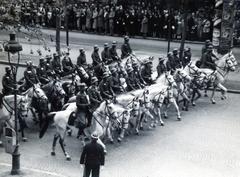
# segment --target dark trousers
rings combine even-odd
[[[85,165],[83,177],[90,177],[90,174],[92,174],[92,177],[99,177],[100,171],[100,166],[98,165]]]

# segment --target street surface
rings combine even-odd
[[[240,171],[240,127],[239,118],[240,110],[238,104],[240,95],[229,94],[226,101],[217,100],[217,105],[212,105],[207,98],[200,98],[196,107],[191,107],[189,112],[182,112],[183,121],[176,121],[175,113],[171,113],[169,119],[165,120],[166,125],[163,127],[158,127],[153,130],[148,130],[141,132],[140,136],[130,135],[120,144],[116,142],[114,145],[107,144],[108,153],[106,157],[106,165],[102,172],[102,177],[204,177],[239,177]],[[50,172],[61,177],[80,177],[83,170],[79,165],[79,158],[81,151],[81,145],[80,141],[76,139],[76,134],[66,139],[67,149],[72,157],[72,161],[66,161],[65,158],[58,144],[56,150],[57,156],[53,157],[50,155],[54,129],[50,128],[44,138],[39,140],[36,126],[32,126],[27,133],[29,140],[27,143],[21,142],[21,167],[29,169],[42,171],[42,176],[48,176]],[[5,153],[3,148],[0,148],[0,170],[6,173],[12,168],[6,164],[11,164],[11,156]]]
[[[238,102],[240,98],[240,95],[233,94],[229,94],[227,100],[221,102],[219,92],[216,97],[217,105],[212,105],[208,98],[201,98],[197,103],[197,107],[190,107],[190,112],[182,112],[183,120],[180,122],[176,121],[175,112],[170,112],[170,116],[164,127],[158,127],[154,130],[148,130],[141,132],[140,136],[132,135],[128,136],[121,144],[117,143],[113,145],[107,144],[108,153],[106,157],[106,166],[101,172],[101,177],[208,177],[240,177],[240,126],[239,119],[240,111]],[[62,177],[81,177],[83,169],[80,168],[79,159],[82,147],[80,141],[76,139],[76,134],[66,139],[67,149],[72,157],[72,161],[66,161],[58,143],[56,151],[57,156],[53,157],[50,155],[54,131],[53,127],[50,128],[44,138],[40,140],[38,137],[38,128],[29,119],[28,123],[29,127],[27,131],[28,143],[21,142],[21,167],[27,171],[39,173],[41,177],[57,176]],[[79,48],[85,48],[89,63],[91,61],[90,56],[94,44],[98,44],[101,52],[104,42],[110,43],[114,40],[118,41],[119,48],[123,41],[123,38],[74,33],[70,33],[70,39],[71,57],[75,63]],[[153,55],[156,59],[153,64],[156,66],[157,57],[163,54],[166,55],[167,45],[166,41],[160,41],[137,39],[131,39],[130,42],[134,50],[137,55]],[[37,66],[39,57],[36,55],[36,50],[43,47],[34,39],[30,45],[25,38],[18,38],[23,45],[22,60],[23,64],[30,57]],[[3,148],[0,147],[0,177],[5,177],[11,169],[11,156],[5,153]],[[240,89],[240,85],[239,72],[229,74],[226,84],[236,89]],[[185,44],[192,48],[193,57],[195,60],[200,57],[202,45],[196,44]],[[240,62],[240,50],[237,48],[233,50],[238,62]],[[2,41],[10,39],[5,33],[0,33],[0,38]],[[54,51],[54,42],[50,42],[49,38],[46,38],[52,51]],[[63,48],[67,48],[64,44],[64,38],[65,34],[62,31],[61,38]],[[0,77],[4,74],[4,66],[0,64]],[[44,30],[44,33],[49,35],[56,33],[51,30]],[[179,47],[180,43],[171,43],[171,48]],[[23,69],[21,68],[19,72],[18,79],[22,76]],[[0,59],[7,60],[0,52]],[[30,55],[31,48],[35,53],[34,55]],[[49,53],[44,51],[44,55]]]

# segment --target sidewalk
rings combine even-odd
[[[63,175],[52,172],[40,170],[38,169],[34,169],[26,168],[22,167],[20,173],[20,175],[14,175],[15,176],[20,177],[65,177],[67,176],[63,176]],[[14,177],[10,174],[11,172],[11,165],[9,164],[0,163],[0,177]]]

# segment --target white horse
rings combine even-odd
[[[206,68],[200,68],[201,71],[207,74],[208,81],[213,87],[212,95],[211,95],[210,99],[213,104],[217,103],[216,102],[214,98],[215,93],[216,89],[217,88],[221,89],[222,93],[221,99],[223,100],[226,99],[226,95],[227,89],[223,84],[225,80],[225,78],[229,73],[230,71],[233,72],[236,70],[237,62],[232,52],[230,52],[219,58],[218,60],[214,61],[216,65],[216,71]]]
[[[13,119],[15,115],[14,108],[14,95],[7,95],[9,96],[4,96],[2,99],[0,107],[0,133],[1,131],[2,125],[6,123],[6,125],[14,129],[15,124],[14,123]],[[24,117],[27,117],[28,111],[28,104],[26,96],[17,95],[17,102],[18,120],[19,118],[18,122],[20,123],[20,129],[22,133],[23,142],[24,141],[26,141],[26,139],[24,136],[22,124],[22,122],[21,122]],[[1,144],[2,144],[1,140],[0,143]]]

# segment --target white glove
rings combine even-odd
[[[82,164],[81,163],[80,168],[84,168],[84,165]]]
[[[102,169],[100,170],[104,170],[104,166],[99,167]]]

